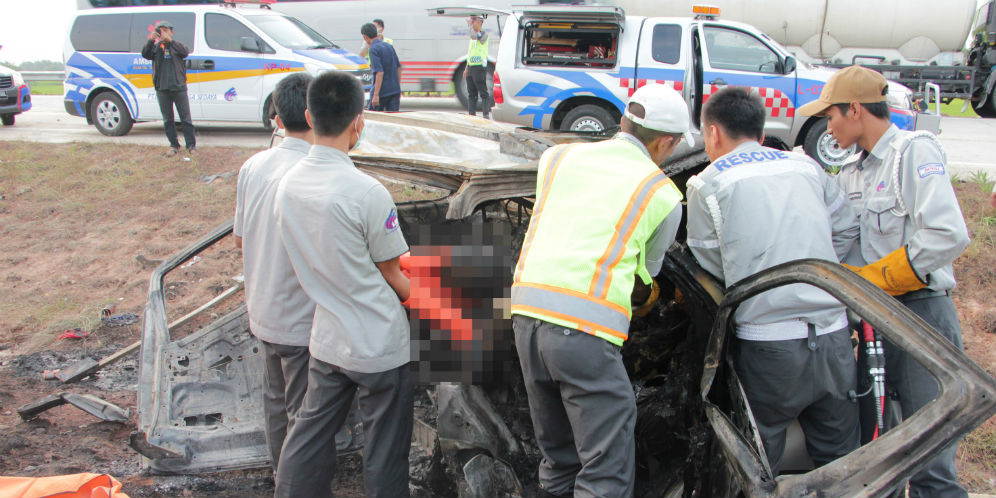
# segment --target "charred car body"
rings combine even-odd
[[[792,262],[768,270],[725,289],[698,266],[680,241],[671,248],[658,278],[666,297],[680,290],[681,300],[661,299],[649,316],[634,319],[623,354],[637,399],[637,496],[763,497],[884,496],[948,444],[996,412],[996,381],[897,301],[842,266],[814,260]],[[535,185],[536,159],[552,144],[600,137],[534,132],[464,116],[429,113],[368,115],[366,140],[352,155],[357,166],[386,183],[420,191],[420,200],[396,199],[401,223],[413,251],[448,249],[438,277],[462,305],[461,316],[473,322],[473,337],[458,337],[437,322],[413,313],[413,352],[422,382],[416,389],[416,415],[411,480],[414,495],[477,497],[532,495],[538,458],[522,379],[513,352],[507,296],[512,270],[528,221]],[[743,300],[774,287],[802,282],[822,288],[927,368],[939,380],[939,397],[912,417],[846,457],[818,469],[773,478],[740,383],[726,357],[734,311]],[[229,221],[160,265],[152,275],[142,337],[137,430],[130,441],[150,471],[158,473],[199,473],[268,465],[262,419],[262,364],[236,284],[227,292],[216,278],[211,295],[230,296],[226,311],[216,298],[170,323],[167,303],[183,282],[167,283],[167,278],[197,258],[222,261],[220,273],[234,276],[242,270],[237,251],[216,249],[232,230]],[[663,168],[682,189],[686,180],[709,162],[703,152],[682,146]],[[350,422],[335,442],[342,452],[362,447],[361,428]]]

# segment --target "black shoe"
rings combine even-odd
[[[171,157],[175,156],[179,153],[179,149],[176,147],[170,147],[163,155],[166,157]]]

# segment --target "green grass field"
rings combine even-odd
[[[941,104],[941,113],[943,116],[962,117],[978,117],[974,110],[972,108],[970,103],[966,108],[965,105],[965,101],[961,99],[955,99],[947,104]],[[965,108],[964,112],[961,111],[964,106]]]
[[[31,93],[35,95],[63,95],[63,86],[61,81],[34,81],[29,83]]]

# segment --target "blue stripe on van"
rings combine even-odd
[[[293,53],[319,61],[331,64],[353,64],[360,65],[369,63],[366,59],[361,57],[346,50],[340,49],[313,49],[309,50],[294,50]]]

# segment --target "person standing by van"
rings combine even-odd
[[[490,101],[487,84],[487,73],[489,49],[489,36],[483,29],[483,16],[473,15],[467,21],[470,30],[469,35],[470,39],[464,74],[466,82],[468,102],[468,110],[470,115],[476,115],[478,99],[481,103],[482,116],[486,119],[490,117]]]
[[[186,84],[185,60],[189,53],[188,47],[174,39],[174,26],[166,21],[160,21],[156,25],[150,37],[143,48],[141,53],[144,58],[152,61],[153,73],[153,83],[163,119],[165,132],[171,148],[164,155],[171,158],[179,153],[179,144],[174,119],[173,107],[175,106],[183,128],[185,144],[189,155],[195,151],[195,130],[192,122]]]
[[[301,72],[286,76],[277,86],[272,99],[277,109],[276,126],[285,131],[285,138],[276,146],[258,153],[248,159],[239,171],[233,233],[237,247],[242,248],[247,309],[251,331],[259,340],[263,360],[264,388],[263,410],[266,443],[270,451],[272,466],[276,473],[282,444],[306,393],[310,355],[308,348],[315,305],[301,287],[280,237],[274,217],[275,193],[280,180],[298,161],[306,156],[313,141],[313,133],[305,117],[308,86],[313,78],[309,74]]]
[[[377,111],[398,111],[400,107],[400,73],[401,65],[393,46],[378,38],[377,27],[372,23],[366,23],[361,28],[361,35],[370,47],[369,52],[370,66],[375,78],[373,88],[371,92],[370,109]]]

